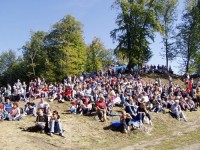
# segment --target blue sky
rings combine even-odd
[[[114,0],[11,0],[0,0],[0,17],[1,21],[0,28],[0,52],[10,49],[16,50],[17,53],[20,53],[19,49],[30,39],[30,31],[36,31],[40,30],[45,31],[49,31],[52,25],[57,22],[65,16],[69,14],[73,16],[85,26],[83,28],[85,43],[90,44],[95,36],[100,38],[103,43],[107,49],[114,49],[116,45],[110,37],[110,31],[116,27],[115,23],[115,19],[117,15],[116,10],[110,8]],[[157,35],[154,42],[151,46],[154,55],[148,64],[160,64],[165,65],[165,60],[161,58],[160,54],[160,50],[162,46],[161,42],[161,38]],[[177,73],[176,63],[172,62],[172,67],[175,71]]]

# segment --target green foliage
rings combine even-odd
[[[3,52],[0,56],[0,68],[1,72],[0,73],[0,77],[1,85],[6,85],[8,83],[12,84],[13,83],[18,79],[22,79],[27,81],[26,72],[26,65],[23,60],[19,55],[18,58],[13,50],[9,50],[8,52]]]
[[[175,28],[174,23],[177,19],[176,11],[178,2],[178,0],[165,0],[167,1],[163,1],[162,10],[160,13],[160,19],[163,27],[162,40],[164,44],[163,51],[164,49],[162,56],[164,56],[166,60],[166,65],[168,68],[169,61],[172,61],[176,56],[176,51],[174,39],[174,30]]]
[[[121,56],[128,59],[129,61],[129,66],[133,66],[135,64],[141,64],[148,61],[151,58],[152,54],[151,49],[150,51],[149,44],[150,44],[149,40],[154,40],[154,32],[156,31],[161,32],[162,28],[161,24],[159,20],[159,13],[161,9],[162,0],[116,0],[113,6],[120,10],[120,12],[117,17],[116,22],[118,28],[111,31],[111,36],[113,40],[118,42],[118,44],[115,50],[115,54],[119,56]]]
[[[194,59],[194,62],[191,66],[191,68],[193,68],[192,72],[195,73],[193,72],[200,74],[200,66],[199,68],[200,64],[200,51],[198,51],[198,53],[197,51]]]
[[[106,50],[103,44],[100,40],[99,38],[95,37],[92,42],[87,48],[87,54],[86,71],[89,72],[94,72],[94,71],[96,72],[103,69],[104,67],[104,69],[111,65],[113,62],[112,56],[112,52],[108,50]]]
[[[68,75],[78,75],[85,69],[86,55],[86,48],[82,35],[83,31],[82,30],[82,25],[80,22],[76,21],[74,17],[73,17],[69,15],[64,18],[55,24],[54,24],[52,29],[49,34],[45,37],[45,47],[47,50],[47,56],[49,60],[48,59],[47,66],[51,69],[47,68],[46,73],[47,74],[51,74],[52,76],[56,75],[55,78],[57,80],[61,80],[67,76]]]
[[[179,32],[177,36],[177,47],[179,51],[179,54],[183,61],[181,67],[184,68],[184,73],[189,72],[190,70],[194,71],[195,69],[198,70],[199,64],[198,65],[199,61],[200,41],[200,5],[197,5],[195,6],[189,10],[186,10],[185,14],[183,16],[183,23],[178,26]]]
[[[22,48],[23,57],[24,59],[27,64],[27,70],[28,70],[26,75],[30,78],[34,78],[41,75],[44,71],[45,69],[44,67],[45,61],[44,57],[45,59],[47,55],[46,53],[47,53],[44,48],[44,43],[43,41],[45,34],[43,31],[39,31],[35,32],[31,32],[31,36],[30,41],[26,42],[26,43]]]
[[[12,65],[16,60],[16,55],[14,51],[10,49],[10,50],[7,51],[9,52],[3,52],[0,56],[0,75],[3,75],[9,68],[9,67],[13,66]]]

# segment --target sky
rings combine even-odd
[[[83,36],[86,44],[90,44],[94,37],[99,37],[107,49],[114,49],[118,43],[114,43],[110,36],[110,32],[117,27],[115,22],[117,15],[117,11],[111,8],[112,3],[113,5],[114,0],[11,0],[1,0],[0,3],[0,53],[6,51],[10,49],[15,50],[17,54],[20,54],[20,49],[26,42],[30,40],[30,31],[43,31],[47,32],[51,30],[52,25],[61,20],[64,16],[69,15],[75,17],[77,21],[81,22],[83,25]],[[155,42],[150,45],[150,46],[153,51],[153,56],[147,64],[159,65],[157,64],[166,65],[165,61],[160,55],[160,50],[162,46],[160,35],[156,33]],[[178,74],[178,70],[176,62],[172,62],[171,65],[173,70]],[[179,8],[179,13],[181,11]]]

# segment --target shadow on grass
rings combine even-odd
[[[123,131],[123,127],[122,126],[116,127],[114,127],[111,123],[111,125],[103,127],[104,130],[110,130],[116,132],[122,132]]]
[[[26,132],[30,132],[43,133],[48,133],[48,131],[43,129],[39,126],[32,126],[28,127],[19,127],[22,131]]]

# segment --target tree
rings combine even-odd
[[[114,65],[112,64],[117,62],[117,60],[119,60],[116,56],[115,58],[114,51],[113,49],[104,49],[106,50],[102,51],[102,65],[104,70],[108,69],[111,65]]]
[[[31,36],[30,41],[26,42],[26,43],[22,48],[23,57],[27,64],[28,70],[27,75],[31,78],[38,76],[40,76],[45,69],[44,70],[45,59],[47,55],[46,56],[46,52],[44,48],[44,44],[43,39],[44,41],[45,33],[42,31],[39,31],[35,32],[31,32]]]
[[[162,36],[162,40],[164,44],[164,52],[163,56],[164,56],[166,60],[166,65],[168,69],[169,61],[172,61],[176,56],[176,51],[174,39],[174,30],[175,28],[174,23],[176,20],[177,14],[176,16],[176,11],[178,0],[167,0],[165,1],[164,1],[162,6],[163,6],[162,10],[160,14],[161,22],[162,23],[164,32],[163,32]]]
[[[0,56],[0,75],[3,75],[9,68],[9,67],[13,66],[12,65],[16,60],[16,55],[14,51],[10,49],[10,50],[7,51],[9,52],[3,52]]]
[[[67,76],[68,75],[78,75],[85,69],[86,55],[86,48],[85,43],[82,36],[83,31],[82,30],[82,25],[80,22],[76,21],[74,17],[68,15],[55,24],[53,26],[50,32],[45,38],[45,49],[47,50],[48,60],[47,65],[52,68],[47,70],[47,74],[52,74],[52,80],[54,75],[54,80],[61,80]]]
[[[96,72],[100,70],[104,67],[106,67],[111,64],[111,60],[110,60],[111,58],[109,57],[110,51],[106,50],[103,44],[100,40],[99,38],[95,37],[92,42],[91,45],[88,46],[87,51],[87,57],[86,70],[87,72],[91,72],[95,71]]]
[[[179,51],[179,54],[182,59],[182,63],[181,64],[184,69],[184,73],[191,72],[191,68],[193,72],[195,67],[196,68],[199,68],[196,66],[196,62],[197,64],[199,59],[198,57],[200,52],[200,4],[192,6],[190,6],[186,5],[186,11],[182,17],[183,23],[181,23],[178,27],[179,32],[177,35],[177,47]]]
[[[26,73],[27,69],[26,65],[24,63],[23,58],[22,60],[21,56],[17,56],[14,50],[8,50],[7,52],[3,52],[0,56],[0,81],[1,85],[5,85],[4,86],[9,83],[12,84],[18,79],[24,79],[22,80],[27,81]]]
[[[152,52],[149,47],[150,41],[149,43],[150,40],[154,41],[154,32],[157,31],[161,32],[162,31],[162,27],[158,17],[159,12],[160,12],[162,7],[161,7],[163,0],[116,0],[114,4],[115,7],[120,10],[120,12],[117,17],[116,22],[118,28],[111,31],[111,36],[113,40],[118,42],[118,44],[116,48],[115,49],[115,53],[127,58],[129,62],[128,63],[128,67],[129,69],[133,67],[135,65],[142,64],[150,59],[152,55]]]

